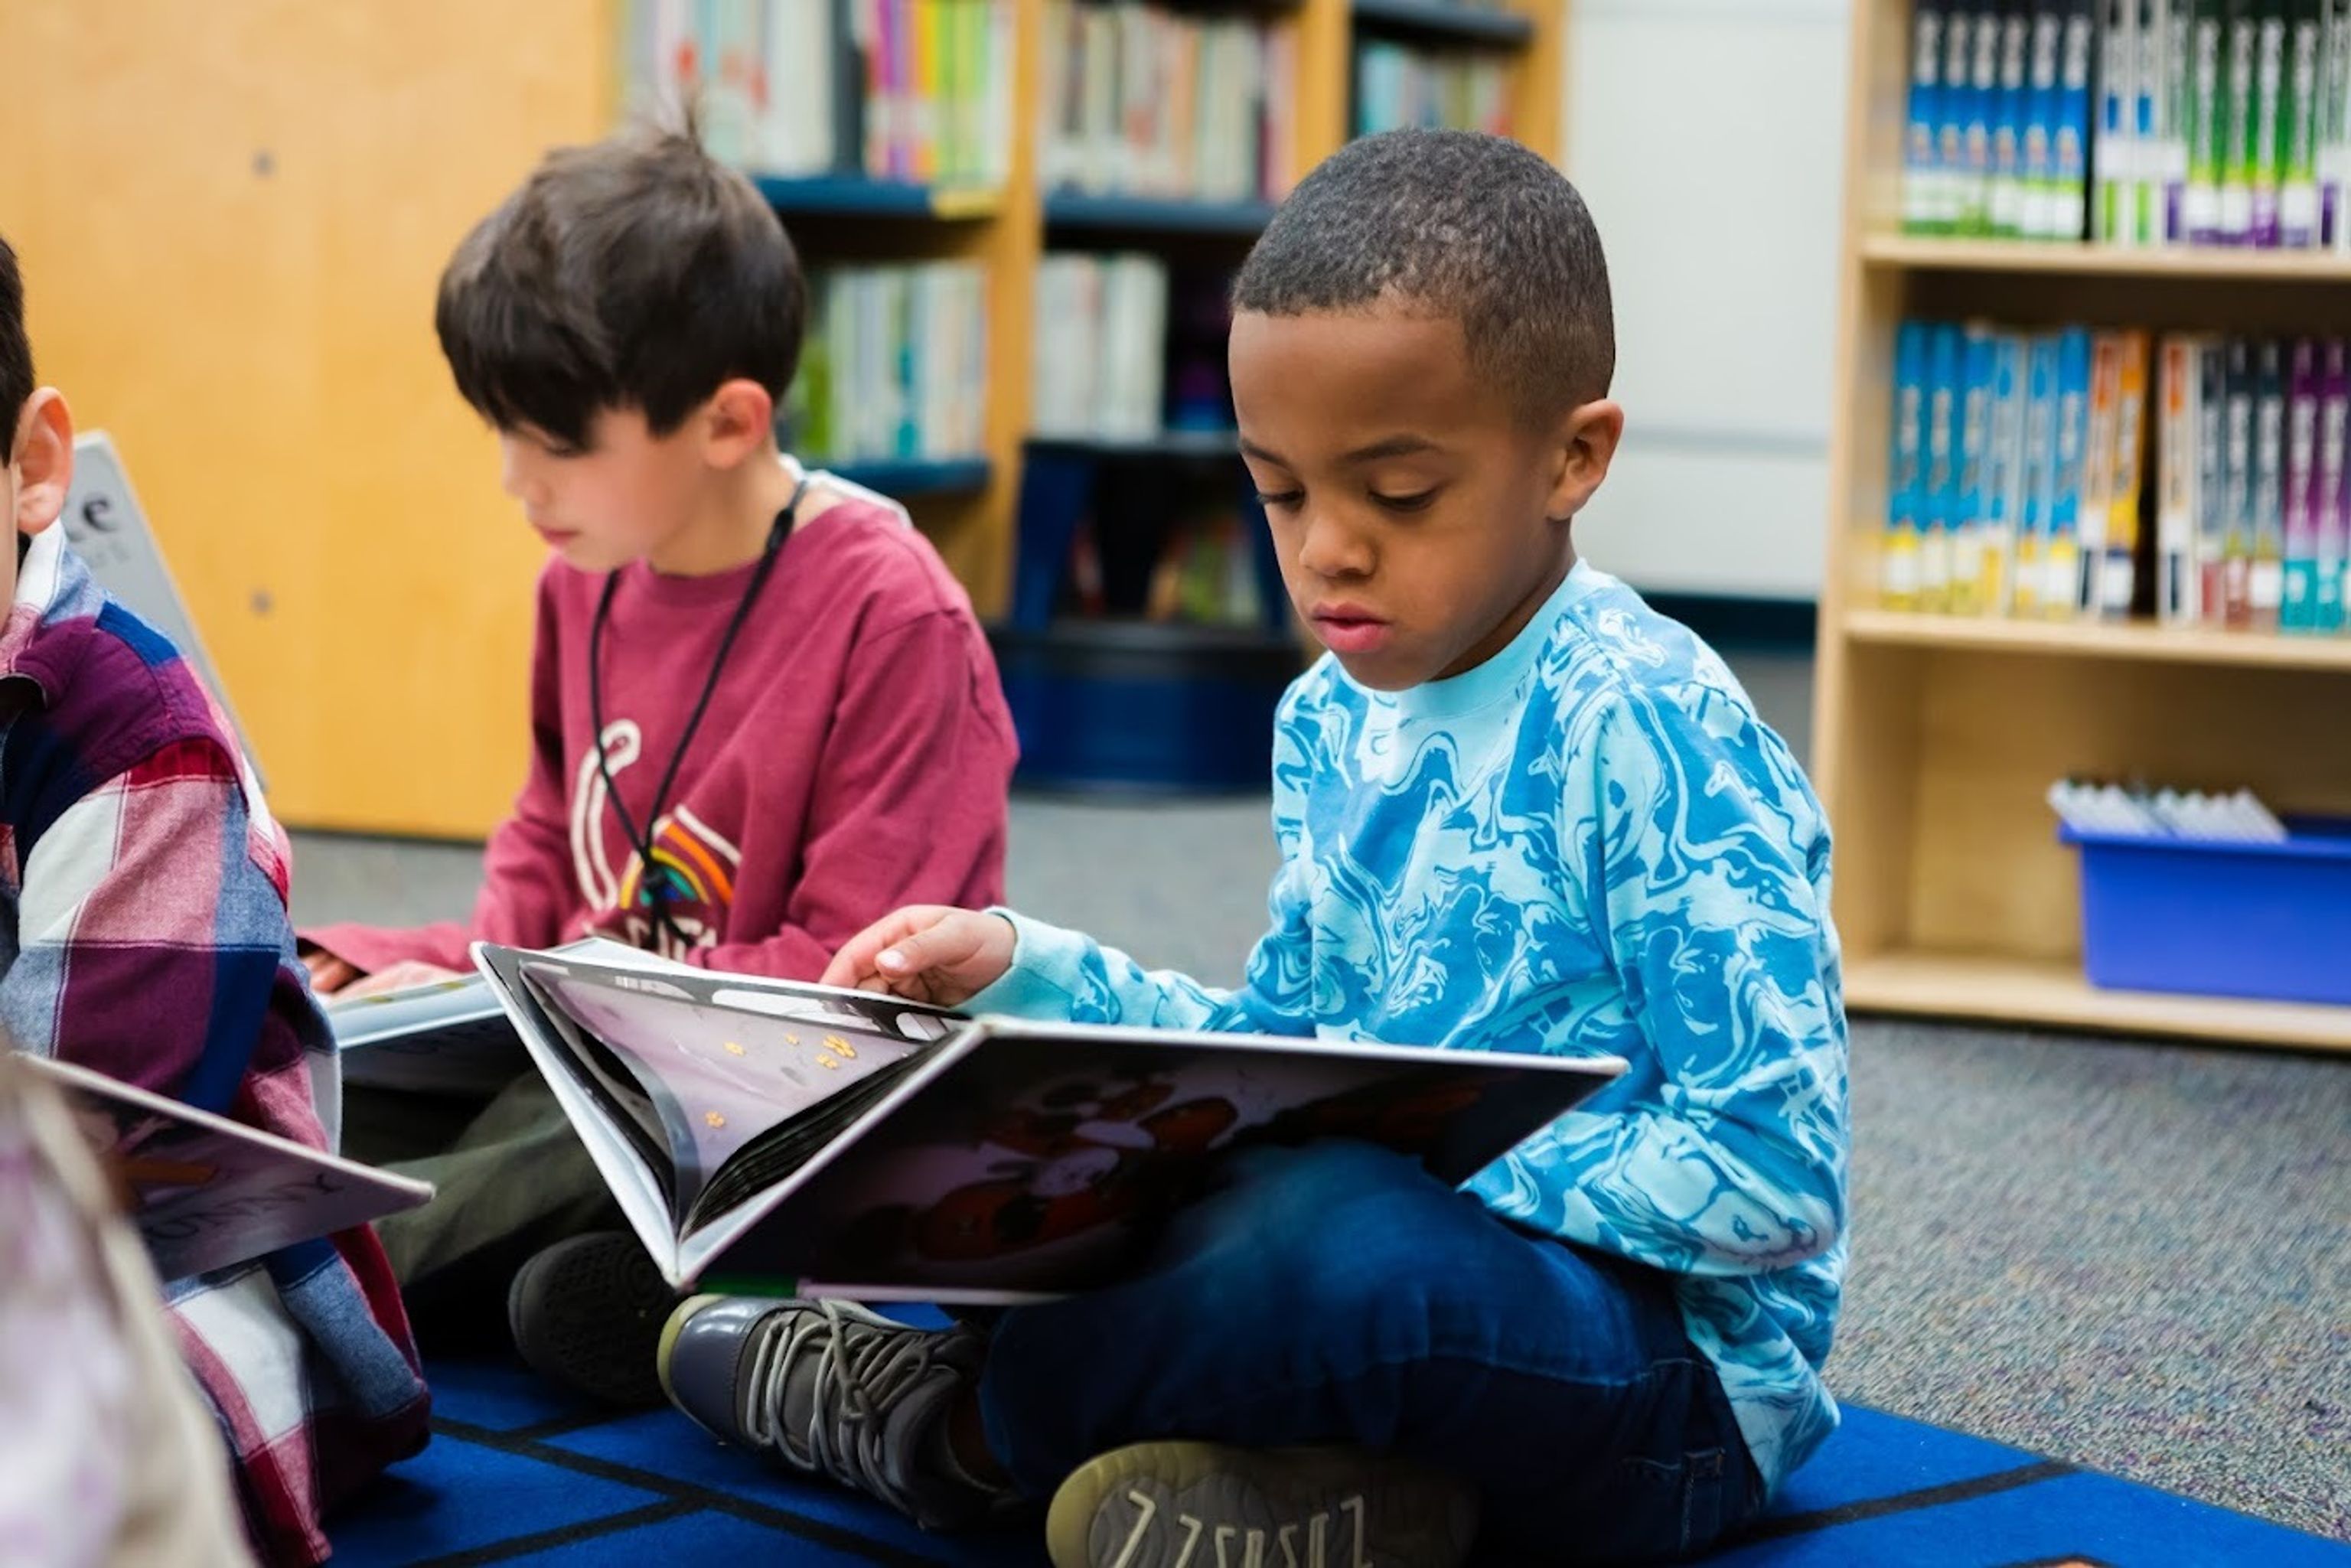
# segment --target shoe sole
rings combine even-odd
[[[670,1379],[670,1366],[674,1345],[687,1322],[703,1308],[724,1298],[716,1294],[703,1293],[687,1298],[675,1305],[664,1325],[657,1343],[655,1364],[658,1383],[663,1397],[674,1406],[684,1410]]]
[[[1245,1450],[1202,1443],[1170,1441],[1136,1445],[1102,1455],[1074,1472],[1055,1494],[1047,1519],[1047,1543],[1054,1568],[1459,1568],[1474,1542],[1478,1507],[1468,1487],[1395,1459],[1350,1449]]]

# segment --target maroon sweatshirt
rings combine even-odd
[[[1017,746],[992,657],[966,596],[926,540],[890,506],[854,491],[790,535],[735,643],[653,831],[653,874],[667,888],[669,918],[690,940],[685,949],[654,920],[637,850],[607,798],[591,745],[588,653],[591,622],[606,577],[550,561],[540,580],[533,669],[533,758],[514,813],[489,840],[484,885],[471,920],[402,931],[336,925],[303,936],[366,973],[406,958],[466,970],[470,939],[539,948],[595,933],[713,968],[812,980],[843,941],[902,904],[934,903],[980,907],[1002,899],[1008,788]],[[614,788],[641,830],[754,567],[698,578],[664,577],[639,561],[621,570],[601,648],[605,748]]]

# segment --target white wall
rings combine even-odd
[[[1579,548],[1595,562],[1648,590],[1811,598],[1821,581],[1833,359],[1848,0],[1572,0],[1565,113],[1567,168],[1593,211],[1609,255],[1620,352],[1615,393],[1627,411],[1626,440],[1609,483],[1578,526]]]

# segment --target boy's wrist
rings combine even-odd
[[[1065,944],[1082,944],[1084,938],[998,905],[984,912],[1003,921],[1011,928],[1013,942],[1011,958],[1003,975],[964,1002],[962,1009],[972,1013],[998,1013],[1031,1018],[1061,1019],[1069,1015],[1071,998],[1069,988],[1059,978],[1058,949]]]

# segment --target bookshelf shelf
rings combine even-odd
[[[2157,993],[2100,990],[2089,985],[2074,963],[1897,949],[1851,961],[1845,972],[1847,1003],[1855,1009],[2059,1026],[2105,1032],[2351,1051],[2351,1009]]]
[[[1875,269],[1996,274],[2045,274],[2098,277],[2137,277],[2217,281],[2268,281],[2351,286],[2351,258],[2337,255],[2231,248],[2133,248],[2105,245],[2011,241],[1949,240],[1873,233],[1859,243],[1862,263]]]
[[[1434,41],[1504,47],[1521,47],[1532,39],[1535,26],[1528,17],[1504,10],[1475,8],[1448,0],[1353,0],[1352,13],[1356,27]]]
[[[993,465],[986,456],[942,460],[865,461],[820,465],[840,477],[900,500],[912,497],[979,494],[990,484]]]
[[[767,200],[786,218],[815,216],[932,221],[971,222],[995,217],[1005,208],[1006,193],[995,187],[939,186],[873,180],[846,175],[800,177],[756,176],[755,183]]]
[[[1221,458],[1238,460],[1238,436],[1236,431],[1196,432],[1174,431],[1140,440],[1031,436],[1026,444],[1031,452],[1075,455],[1105,459],[1141,459],[1211,461]]]
[[[1840,623],[1844,636],[1855,643],[1925,648],[1966,649],[2025,655],[2351,672],[2351,637],[2295,636],[2164,626],[2144,622],[2108,623],[1980,618],[1872,610],[1846,612]]]
[[[1814,714],[1813,778],[1838,833],[1836,908],[1852,1008],[2217,1041],[2351,1050],[2351,1009],[2095,989],[2082,974],[2080,871],[2043,798],[2061,777],[2133,778],[2199,788],[2250,787],[2280,810],[2333,815],[2351,810],[2351,738],[2334,720],[2351,695],[2351,639],[2124,622],[1982,618],[1885,611],[1875,603],[1882,530],[1887,514],[1896,332],[1905,319],[1980,319],[2045,329],[2069,323],[2274,336],[2351,330],[2351,258],[2324,254],[1928,238],[1896,234],[1913,0],[1856,0],[1852,12],[1839,336]]]
[[[1067,191],[1055,193],[1045,199],[1043,215],[1047,229],[1067,233],[1092,232],[1252,237],[1261,232],[1274,210],[1273,204],[1259,202],[1216,203],[1120,195],[1098,195]]]

